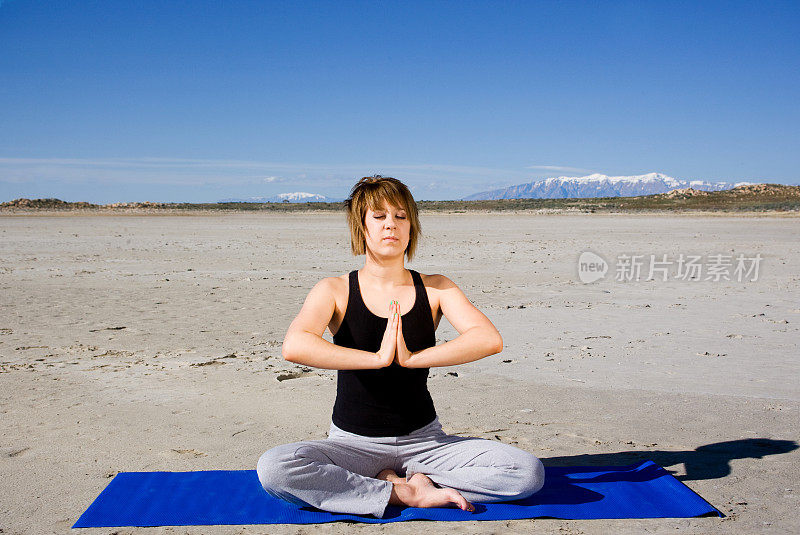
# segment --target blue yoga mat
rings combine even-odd
[[[390,506],[385,518],[324,512],[310,507],[299,507],[268,495],[261,487],[255,471],[139,472],[118,473],[72,527],[164,526],[322,523],[345,520],[373,523],[383,523],[407,520],[501,520],[544,517],[567,519],[658,518],[693,517],[721,513],[659,466],[650,461],[627,467],[547,467],[545,488],[527,499],[510,502],[475,505],[475,513],[452,508],[405,508]]]

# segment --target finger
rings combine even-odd
[[[403,333],[403,329],[402,322],[399,322],[397,329],[397,344],[398,348],[400,348],[404,351],[406,351],[406,346]]]
[[[396,309],[392,314],[391,319],[392,317],[391,326],[391,336],[392,340],[396,343],[397,333],[397,325],[399,321],[399,314]]]
[[[395,315],[395,301],[391,301],[389,308],[389,321],[387,321],[386,333],[388,334],[394,329]]]

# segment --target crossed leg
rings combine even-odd
[[[540,490],[544,483],[544,469],[539,459],[529,453],[509,445],[483,439],[451,436],[440,431],[420,436],[398,437],[398,441],[385,442],[341,440],[306,441],[278,446],[264,453],[258,461],[257,471],[260,482],[268,493],[298,505],[308,505],[330,511],[357,514],[369,514],[382,518],[388,503],[421,507],[455,506],[465,510],[472,510],[471,502],[492,502],[525,498]],[[405,473],[405,479],[398,476],[395,470]]]
[[[308,505],[328,511],[357,514],[369,514],[381,518],[390,499],[393,483],[373,477],[394,458],[394,451],[388,446],[371,444],[367,447],[330,440],[317,440],[287,444],[275,447],[262,454],[257,465],[257,474],[264,489],[270,494],[301,506]]]

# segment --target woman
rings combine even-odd
[[[472,501],[492,502],[525,498],[540,490],[544,482],[544,467],[536,457],[513,446],[482,439],[445,435],[440,425],[426,384],[429,368],[467,363],[502,351],[502,338],[490,320],[471,304],[460,289],[444,275],[423,275],[404,267],[405,257],[412,260],[420,233],[416,203],[406,186],[397,179],[378,176],[361,178],[345,202],[353,255],[366,254],[364,268],[341,276],[323,279],[313,287],[284,338],[282,353],[288,361],[313,367],[338,370],[336,398],[328,440],[307,441],[279,446],[264,453],[258,461],[257,474],[266,492],[296,504],[336,512],[373,515],[382,519],[388,504],[421,507],[455,506],[472,512]],[[436,346],[435,331],[443,314],[460,335],[451,341]],[[333,334],[333,345],[322,338],[326,326]]]

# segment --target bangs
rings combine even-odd
[[[384,204],[387,203],[391,206],[405,210],[407,213],[409,210],[406,200],[400,193],[393,188],[384,187],[378,189],[365,191],[365,206],[374,211],[380,211],[384,210]]]
[[[364,218],[368,209],[375,211],[383,211],[385,204],[405,211],[411,225],[408,247],[405,252],[409,262],[413,258],[421,231],[416,202],[406,185],[394,178],[377,175],[372,177],[365,177],[358,181],[344,203],[351,235],[351,249],[354,255],[366,254]]]

